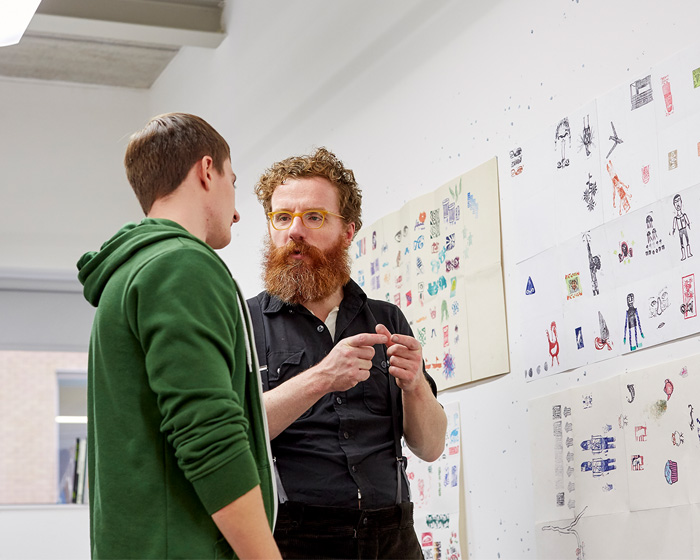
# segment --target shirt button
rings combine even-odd
[[[365,518],[363,518],[363,525],[367,525],[368,524],[368,520],[365,516]]]
[[[318,333],[319,332],[322,332],[324,329],[325,328],[321,325],[320,324],[317,328]]]
[[[354,464],[351,468],[352,472],[357,472],[357,468]]]
[[[336,397],[336,400],[337,404],[342,404],[342,398],[340,397]]]
[[[343,434],[344,439],[349,439],[350,436],[348,432],[346,430]]]
[[[383,360],[381,363],[382,368],[386,368],[386,361]]]

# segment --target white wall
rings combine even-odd
[[[256,176],[275,160],[326,144],[354,169],[364,191],[364,218],[366,224],[495,155],[504,155],[522,139],[696,41],[700,7],[694,0],[643,2],[628,0],[504,0],[478,3],[465,0],[270,0],[230,0],[226,11],[228,37],[216,51],[184,48],[146,96],[133,92],[0,82],[0,98],[13,100],[18,116],[0,106],[0,155],[5,185],[23,202],[12,211],[0,205],[0,264],[8,257],[13,266],[73,266],[75,253],[96,245],[117,228],[133,208],[120,166],[125,144],[121,136],[139,128],[148,115],[175,110],[197,112],[218,128],[231,143],[242,221],[234,227],[233,244],[222,252],[248,297],[259,291],[259,242],[264,234],[264,217],[251,192]],[[536,558],[526,403],[532,397],[699,351],[697,337],[526,384],[519,372],[447,392],[440,398],[461,402],[469,553],[472,558]],[[515,236],[513,216],[516,210],[505,196],[501,202],[507,292],[512,291],[509,243]],[[42,150],[38,165],[26,150],[36,145]],[[60,111],[50,109],[58,98]]]
[[[262,212],[250,192],[257,176],[274,160],[325,144],[355,170],[364,193],[364,219],[367,224],[495,155],[503,156],[523,139],[666,58],[696,41],[700,7],[695,1],[640,2],[629,0],[560,0],[472,2],[461,0],[355,0],[351,1],[291,0],[272,2],[232,1],[227,27],[229,36],[215,53],[190,50],[179,55],[153,87],[151,113],[179,109],[195,111],[210,119],[232,143],[234,169],[239,176],[239,205],[243,218],[234,229],[234,243],[222,252],[249,297],[261,289],[258,271],[259,241],[265,233]],[[441,399],[461,401],[469,555],[473,558],[536,558],[527,410],[529,398],[700,350],[695,338],[526,384],[519,372],[447,392]],[[508,250],[509,240],[522,233],[514,230],[514,209],[504,196],[502,214],[506,283],[510,293],[512,264]]]

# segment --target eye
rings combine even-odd
[[[312,211],[304,213],[304,218],[307,222],[312,223],[318,223],[322,222],[324,218],[322,214],[318,212]]]
[[[279,224],[283,224],[288,223],[291,219],[291,215],[288,213],[279,213],[274,215],[274,219],[275,223]]]

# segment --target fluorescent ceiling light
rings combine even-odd
[[[26,30],[38,7],[41,0],[3,0],[0,3],[0,47],[13,45],[18,43]]]
[[[67,424],[87,424],[87,416],[56,416],[56,423]]]

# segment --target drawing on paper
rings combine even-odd
[[[588,179],[586,183],[586,189],[584,190],[582,198],[586,204],[587,209],[592,212],[594,210],[596,202],[595,200],[595,196],[597,192],[597,185],[595,181],[592,181],[592,175],[588,172]]]
[[[616,447],[615,442],[615,437],[606,437],[598,435],[592,435],[590,440],[585,440],[580,443],[581,449],[585,451],[590,451],[594,454],[600,454]]]
[[[627,402],[630,403],[634,402],[635,396],[635,389],[634,384],[627,384],[627,388],[630,394],[627,398]]]
[[[682,433],[677,430],[675,430],[671,435],[672,445],[680,447],[684,442],[684,438],[683,433]]]
[[[565,276],[565,280],[567,288],[567,300],[574,299],[582,295],[581,285],[580,280],[580,276],[578,272],[573,272],[575,273],[570,273]]]
[[[674,386],[670,379],[666,379],[664,383],[664,392],[667,396],[667,401],[670,400],[672,394],[674,390]]]
[[[665,285],[659,292],[658,296],[651,296],[649,299],[649,318],[653,318],[660,317],[670,306],[668,289]],[[657,326],[657,328],[662,328],[666,324],[662,320]]]
[[[645,255],[648,256],[655,254],[665,249],[665,245],[658,234],[653,222],[653,215],[650,211],[646,218],[647,240]]]
[[[666,481],[669,485],[675,484],[678,480],[678,469],[677,462],[669,459],[666,463],[664,470],[664,474]]]
[[[525,290],[526,295],[531,295],[536,293],[535,289],[534,284],[530,276],[528,279],[526,287],[526,292]]]
[[[585,545],[575,528],[588,507],[586,506],[574,519],[571,523],[565,526],[547,525],[542,527],[542,531],[553,531],[567,535],[574,535],[577,541],[577,546],[575,552],[576,556],[576,560],[582,560],[585,558],[584,547]]]
[[[557,168],[561,169],[569,165],[569,160],[566,156],[566,138],[568,138],[570,148],[571,144],[571,131],[568,117],[564,117],[558,124],[555,131],[555,150],[558,143],[561,150],[561,158],[557,163]]]
[[[577,349],[580,349],[584,348],[584,344],[582,331],[582,327],[576,327],[575,330]]]
[[[628,307],[626,311],[625,325],[623,337],[623,346],[626,342],[628,333],[629,330],[629,337],[630,351],[633,351],[642,346],[638,340],[638,335],[637,330],[639,327],[639,333],[643,339],[644,337],[638,311],[634,304],[634,293],[629,293],[626,299]],[[634,345],[632,342],[632,332],[634,329]]]
[[[629,242],[623,239],[619,244],[618,248],[613,252],[618,258],[619,262],[625,264],[629,264],[634,255],[633,247],[634,241]],[[624,236],[624,232],[621,232],[621,235]]]
[[[672,236],[678,229],[681,251],[681,260],[684,260],[688,257],[692,257],[692,256],[688,234],[688,229],[690,229],[690,222],[686,214],[682,209],[682,199],[679,193],[673,197],[673,205],[676,210],[676,214],[673,219]]]
[[[671,171],[677,168],[678,166],[678,152],[677,150],[673,150],[670,152],[668,152],[668,170]]]
[[[668,116],[674,113],[674,109],[670,82],[668,74],[665,76],[661,77],[662,91],[664,97],[665,107],[665,115]]]
[[[595,346],[597,350],[601,350],[607,347],[608,351],[612,351],[613,345],[608,328],[602,313],[598,311],[599,324],[600,336],[595,338]]]
[[[589,461],[585,461],[581,463],[581,472],[591,472],[594,478],[601,477],[607,474],[608,472],[616,469],[616,458],[595,458]]]
[[[619,215],[622,215],[623,210],[625,214],[631,210],[630,199],[633,197],[629,191],[629,186],[621,181],[615,171],[611,160],[608,160],[606,167],[613,185],[613,208],[616,208],[616,202],[619,198]]]
[[[613,141],[613,143],[609,151],[606,156],[606,159],[609,159],[611,154],[617,146],[619,144],[625,142],[617,135],[615,127],[613,122],[611,120],[612,134],[608,138]]]
[[[697,314],[697,310],[695,304],[694,274],[690,274],[682,278],[682,288],[683,302],[680,309],[685,319],[694,318]]]
[[[558,366],[559,364],[559,344],[557,339],[556,326],[556,322],[552,320],[551,327],[551,337],[550,334],[550,330],[545,330],[549,345],[549,353],[551,357],[551,362],[552,368],[554,365],[554,359],[556,358]]]
[[[599,290],[597,277],[597,273],[601,268],[601,260],[599,255],[593,255],[590,246],[590,231],[583,234],[582,238],[586,241],[588,255],[590,276],[591,276],[592,288],[592,292],[594,296],[599,295]]]
[[[639,108],[653,101],[653,96],[651,80],[651,75],[649,75],[644,78],[639,79],[630,84],[630,89],[631,109],[634,110]]]
[[[591,154],[591,148],[595,146],[594,141],[593,143],[594,137],[593,131],[590,125],[590,115],[583,116],[583,129],[581,134],[579,138],[579,152],[582,148],[586,150],[586,155],[588,158]]]
[[[522,147],[518,147],[510,151],[511,165],[511,176],[514,177],[518,175],[523,172],[522,157]]]

